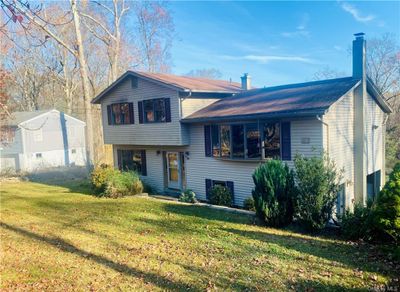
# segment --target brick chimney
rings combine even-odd
[[[251,78],[249,74],[248,73],[244,73],[244,74],[241,78],[241,86],[242,90],[247,90],[251,89]]]

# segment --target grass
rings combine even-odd
[[[53,291],[80,290],[182,290],[202,291],[216,289],[223,290],[307,290],[366,290],[383,286],[396,276],[398,272],[392,264],[373,247],[363,244],[352,244],[330,238],[304,235],[286,230],[273,229],[255,225],[252,217],[196,206],[158,200],[150,198],[130,197],[115,199],[96,198],[87,194],[88,188],[79,182],[69,183],[68,187],[28,182],[8,182],[1,185],[1,290],[49,290]]]

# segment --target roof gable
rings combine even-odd
[[[128,78],[137,77],[157,84],[163,86],[182,92],[214,93],[231,94],[236,93],[241,91],[241,86],[239,83],[222,80],[217,80],[185,76],[179,76],[170,74],[152,73],[133,71],[127,71],[96,97],[92,101],[92,103],[99,103],[102,98],[109,93],[122,82]]]
[[[17,126],[21,124],[26,123],[33,120],[46,115],[52,112],[56,112],[60,114],[60,111],[59,111],[55,109],[50,109],[52,110],[41,110],[29,112],[25,111],[26,112],[15,112],[11,113],[12,118],[8,119],[4,125],[7,126]],[[63,114],[66,116],[83,124],[85,124],[86,123],[76,118],[66,114]]]

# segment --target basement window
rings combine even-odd
[[[42,158],[42,153],[36,153],[36,158]]]

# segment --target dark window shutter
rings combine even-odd
[[[108,125],[112,125],[113,123],[112,124],[111,113],[111,105],[107,105],[107,113],[108,121]]]
[[[117,159],[118,169],[122,170],[120,169],[122,169],[122,150],[118,149],[117,150]]]
[[[205,156],[207,157],[211,157],[212,155],[211,137],[211,126],[209,125],[205,125],[204,128],[204,132],[205,150]]]
[[[140,124],[143,124],[143,102],[141,101],[139,101],[138,104],[139,121]]]
[[[145,150],[141,150],[141,173],[143,176],[147,176],[147,171],[146,156],[146,152]]]
[[[212,186],[212,180],[210,179],[205,179],[205,183],[206,197],[207,201],[209,198],[210,193]]]
[[[130,124],[134,124],[134,108],[133,103],[129,103],[129,112],[130,120]]]
[[[227,181],[226,183],[226,187],[228,188],[231,193],[232,197],[232,204],[233,206],[235,201],[234,190],[234,182],[230,181]]]
[[[165,104],[166,118],[166,122],[171,122],[171,113],[170,98],[165,98],[164,100]]]
[[[282,151],[282,160],[291,160],[291,139],[290,126],[290,122],[285,122],[281,124],[281,135],[282,143],[281,147]]]

